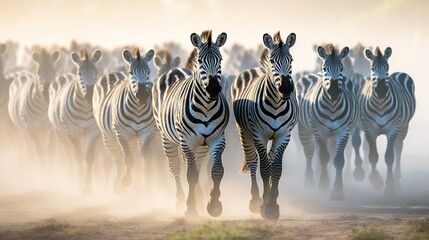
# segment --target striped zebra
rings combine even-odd
[[[102,50],[96,50],[89,56],[87,50],[83,49],[80,53],[72,52],[71,57],[77,68],[77,74],[67,73],[57,77],[50,87],[50,103],[48,113],[49,119],[59,140],[66,152],[73,149],[73,153],[67,153],[68,157],[73,155],[78,167],[79,181],[84,181],[82,191],[83,195],[92,194],[92,168],[95,157],[95,146],[100,136],[99,130],[95,121],[92,110],[92,98],[94,85],[97,79],[98,73],[96,63],[102,58]],[[81,140],[84,136],[84,148],[81,147]],[[86,164],[86,171],[84,169],[84,161]],[[86,172],[84,177],[82,175]]]
[[[153,159],[157,157],[151,148],[151,142],[156,132],[156,126],[152,111],[152,102],[151,95],[152,83],[149,78],[150,70],[148,64],[152,59],[154,55],[154,50],[149,50],[145,56],[141,56],[138,47],[132,52],[127,49],[123,49],[122,56],[128,66],[128,73],[122,72],[116,72],[105,75],[96,83],[93,101],[94,105],[94,115],[103,137],[104,144],[114,160],[117,171],[116,179],[114,185],[114,190],[116,194],[124,194],[127,188],[132,182],[132,172],[135,162],[133,154],[133,150],[138,143],[140,152],[146,163],[146,176],[153,170],[148,166]],[[125,164],[125,176],[124,173],[124,162]]]
[[[21,70],[10,75],[13,79],[9,88],[9,95],[8,110],[10,119],[15,127],[29,134],[31,145],[35,148],[37,155],[40,159],[42,164],[42,169],[46,168],[46,151],[48,135],[51,128],[48,118],[49,94],[49,84],[55,79],[56,73],[55,63],[59,58],[59,51],[49,54],[44,48],[41,51],[32,53],[32,60],[37,64],[36,75],[26,70]]]
[[[221,33],[213,43],[212,39],[212,31],[203,31],[200,37],[197,33],[191,34],[190,38],[194,48],[186,64],[191,69],[181,68],[176,68],[164,74],[158,78],[152,91],[153,99],[153,110],[157,126],[160,131],[165,154],[169,161],[170,171],[173,175],[176,182],[177,191],[176,195],[179,205],[183,198],[183,191],[180,180],[180,161],[178,147],[186,160],[187,166],[187,179],[189,187],[186,216],[197,216],[195,190],[199,177],[199,172],[201,165],[201,157],[210,152],[212,162],[211,177],[213,186],[210,191],[210,199],[207,206],[208,213],[212,216],[219,216],[222,211],[222,205],[219,200],[220,194],[220,183],[224,173],[222,162],[222,156],[225,146],[224,130],[229,120],[228,104],[222,92],[221,81],[221,62],[222,58],[219,48],[223,46],[227,39],[227,33]]]
[[[171,54],[166,50],[160,50],[162,51],[157,51],[157,53],[154,59],[155,66],[156,66],[158,71],[157,78],[161,76],[164,73],[170,70],[179,66],[181,61],[180,57],[178,57],[172,58]]]
[[[264,219],[279,219],[279,205],[277,204],[278,186],[282,171],[282,160],[283,154],[290,140],[292,130],[298,119],[298,106],[292,75],[292,57],[289,51],[294,44],[297,36],[292,32],[284,42],[281,38],[280,32],[276,32],[274,39],[267,33],[263,35],[263,41],[266,48],[261,55],[261,68],[254,68],[243,72],[235,79],[231,88],[234,113],[244,155],[242,171],[246,172],[250,169],[251,181],[251,192],[252,198],[249,204],[249,209],[255,213],[260,213]],[[263,203],[260,197],[256,177],[256,173],[259,155],[260,171],[263,182]],[[267,145],[271,139],[271,149],[267,153]]]
[[[335,141],[335,149],[334,164],[336,171],[336,176],[333,190],[331,196],[331,200],[344,200],[342,174],[344,163],[344,150],[348,140],[351,131],[356,123],[358,114],[356,104],[356,96],[355,96],[352,82],[343,75],[343,66],[342,61],[347,55],[349,51],[348,47],[344,47],[339,54],[332,44],[329,44],[324,47],[319,46],[317,50],[319,56],[323,61],[321,74],[310,74],[300,79],[297,86],[299,94],[300,108],[300,116],[298,126],[300,141],[303,146],[305,155],[307,161],[306,176],[306,184],[314,185],[313,178],[312,160],[314,153],[314,138],[320,149],[319,158],[321,166],[320,185],[320,189],[327,189],[329,185],[329,178],[327,168],[327,164],[330,159],[327,143],[329,138],[334,137]]]
[[[415,113],[416,105],[416,101],[414,91],[414,84],[412,78],[405,73],[398,72],[388,75],[389,68],[388,59],[391,55],[392,51],[390,47],[386,48],[383,55],[378,47],[373,52],[369,49],[365,49],[365,55],[371,62],[371,78],[365,85],[359,99],[359,104],[361,115],[358,123],[365,133],[366,139],[369,145],[369,151],[368,155],[372,170],[369,176],[369,180],[375,189],[381,189],[383,186],[383,181],[376,168],[378,157],[376,140],[379,135],[386,135],[387,139],[387,146],[385,156],[385,160],[387,167],[387,174],[385,182],[385,195],[391,196],[396,194],[395,180],[399,184],[401,157],[403,146],[403,142],[407,134],[409,123]],[[395,161],[395,173],[391,172]]]

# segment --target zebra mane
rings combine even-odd
[[[201,33],[201,38],[202,42],[207,42],[208,44],[209,49],[211,47],[212,39],[212,30],[206,30]]]
[[[266,69],[270,68],[269,67],[269,63],[268,65],[269,59],[269,52],[267,48],[265,48],[262,52],[260,56],[260,64]]]
[[[186,62],[185,67],[187,69],[191,70],[191,71],[195,70],[195,68],[197,65],[197,58],[198,52],[196,48],[194,48],[194,49],[190,54]]]
[[[383,56],[379,47],[377,46],[375,50],[375,56],[378,57],[382,57]]]
[[[282,48],[284,43],[282,39],[281,38],[280,31],[279,31],[275,33],[274,36],[274,43],[278,43],[280,48]]]
[[[132,54],[137,57],[135,58],[138,60],[142,59],[141,58],[141,56],[140,51],[138,47],[134,47],[136,48],[133,48]]]
[[[334,44],[329,43],[331,44],[327,44],[324,46],[326,50],[327,54],[332,55],[336,55],[337,53],[336,48],[332,45]]]
[[[89,60],[88,53],[86,49],[80,49],[79,52],[80,58],[84,58],[84,60]]]

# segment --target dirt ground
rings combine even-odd
[[[146,197],[135,194],[119,197],[110,195],[87,197],[76,196],[58,191],[36,190],[31,192],[10,194],[3,193],[0,197],[0,239],[164,239],[172,237],[177,233],[183,233],[210,222],[221,222],[227,225],[236,224],[251,224],[269,228],[268,233],[274,232],[262,238],[267,239],[348,239],[354,231],[369,228],[378,228],[396,238],[402,238],[407,236],[407,223],[411,220],[422,218],[429,216],[429,191],[418,195],[399,197],[393,200],[379,199],[352,200],[344,202],[333,202],[315,199],[311,199],[309,195],[287,200],[281,203],[281,218],[277,221],[264,221],[260,216],[251,214],[250,212],[225,214],[219,218],[212,218],[203,213],[198,220],[185,219],[182,213],[173,211],[175,202],[171,199],[167,200],[159,207]],[[247,205],[240,202],[230,201],[223,205]]]

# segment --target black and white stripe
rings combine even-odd
[[[94,118],[92,108],[92,102],[93,88],[98,76],[98,72],[96,64],[101,58],[102,52],[99,50],[94,51],[91,58],[86,50],[82,50],[80,55],[74,51],[71,55],[72,60],[77,67],[77,75],[69,73],[58,76],[54,82],[50,85],[50,102],[48,115],[55,132],[67,154],[73,156],[78,166],[78,173],[80,177],[81,182],[86,171],[83,189],[83,194],[92,194],[92,168],[95,156],[95,146],[100,137],[100,133]],[[81,138],[84,137],[84,150],[81,146]],[[73,153],[68,153],[69,149],[73,149]],[[86,163],[86,170],[84,170],[84,160]]]
[[[105,145],[114,160],[117,172],[114,188],[115,193],[119,194],[123,194],[128,186],[132,183],[132,172],[135,162],[133,155],[133,151],[138,144],[142,156],[145,160],[145,174],[148,175],[152,169],[148,167],[150,163],[155,157],[150,145],[156,132],[156,127],[152,109],[152,100],[151,95],[152,83],[149,78],[150,72],[149,63],[155,54],[153,50],[148,51],[145,56],[141,56],[138,47],[133,53],[127,49],[123,50],[122,56],[128,66],[128,74],[124,72],[120,72],[110,73],[100,78],[95,87],[94,100],[94,114],[102,134]],[[124,176],[124,162],[126,167]]]
[[[8,110],[10,119],[16,128],[21,130],[28,134],[31,140],[31,145],[34,146],[38,156],[42,161],[42,165],[46,164],[45,160],[47,148],[47,142],[50,126],[48,118],[49,94],[49,86],[56,76],[55,62],[59,59],[59,52],[55,51],[53,54],[49,54],[46,50],[42,49],[41,52],[35,52],[31,55],[33,60],[37,65],[36,75],[26,70],[21,70],[10,75],[13,79],[9,88],[9,97]]]
[[[244,172],[250,170],[251,180],[251,190],[252,198],[249,205],[250,210],[256,213],[260,212],[265,219],[279,219],[279,207],[277,203],[278,191],[278,186],[282,171],[282,160],[283,154],[290,140],[291,132],[297,121],[298,115],[298,105],[293,81],[291,77],[292,71],[292,57],[288,50],[295,44],[296,36],[292,32],[283,43],[279,32],[274,35],[274,39],[268,34],[264,34],[263,39],[266,48],[263,52],[261,58],[262,68],[251,69],[242,73],[235,79],[231,88],[234,113],[241,142],[245,157],[242,170]],[[260,169],[264,187],[263,196],[263,203],[260,197],[256,177],[256,173],[259,155]],[[271,149],[267,152],[267,142],[272,141]]]
[[[187,179],[189,186],[189,192],[187,202],[187,215],[197,215],[195,193],[195,187],[198,181],[200,166],[200,154],[205,155],[209,150],[212,162],[211,177],[213,181],[207,210],[211,216],[219,216],[222,211],[222,205],[219,200],[220,194],[220,184],[224,171],[221,158],[225,145],[224,130],[228,122],[229,114],[227,102],[221,90],[221,62],[222,58],[219,49],[226,42],[227,34],[222,32],[213,43],[211,31],[204,31],[201,36],[195,33],[191,34],[191,42],[196,47],[191,54],[186,65],[188,69],[179,68],[171,70],[158,78],[153,89],[153,99],[154,113],[157,126],[161,134],[164,150],[169,162],[170,170],[174,177],[176,182],[178,202],[183,201],[183,191],[180,180],[180,167],[178,146],[187,161]]]
[[[333,191],[331,195],[331,199],[336,200],[340,200],[344,199],[342,175],[344,164],[344,149],[347,143],[350,132],[355,125],[358,116],[356,104],[356,98],[353,87],[353,83],[343,75],[343,68],[342,59],[347,56],[349,50],[346,46],[339,54],[335,49],[331,43],[325,47],[318,46],[318,55],[323,59],[322,74],[311,74],[306,76],[299,80],[298,88],[300,105],[300,115],[298,127],[300,140],[303,146],[305,155],[307,161],[306,178],[306,184],[313,185],[313,177],[312,160],[314,153],[314,138],[319,146],[320,153],[319,157],[321,165],[320,186],[323,190],[329,188],[329,178],[327,170],[327,164],[330,159],[327,144],[329,138],[334,137],[335,141],[335,149],[334,164],[336,171],[336,176]]]
[[[386,135],[387,139],[387,146],[385,156],[385,160],[387,167],[387,174],[385,184],[385,194],[390,196],[396,194],[395,179],[399,184],[400,172],[400,165],[403,142],[407,134],[409,123],[413,116],[416,108],[416,102],[414,90],[414,84],[412,78],[405,73],[398,72],[388,75],[389,68],[388,59],[391,55],[392,51],[390,47],[386,48],[383,55],[378,47],[374,52],[368,49],[365,50],[365,55],[371,62],[371,78],[364,87],[359,100],[359,104],[361,115],[358,123],[365,133],[366,138],[369,145],[369,159],[372,169],[369,179],[375,189],[379,189],[383,187],[383,181],[376,168],[378,157],[376,139],[379,135]],[[393,172],[393,164],[396,160],[394,174]]]

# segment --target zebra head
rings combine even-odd
[[[317,50],[319,56],[323,61],[322,67],[323,83],[323,87],[327,92],[330,99],[335,100],[339,97],[341,93],[341,89],[343,88],[343,69],[344,67],[342,61],[349,53],[349,47],[344,47],[338,55],[336,50],[332,44],[329,44],[325,46],[327,47],[319,46]]]
[[[173,60],[171,55],[168,51],[164,50],[162,50],[158,52],[154,59],[155,65],[157,67],[158,71],[158,76],[160,76],[171,69],[175,68],[179,66],[181,61],[180,57],[175,57]]]
[[[381,98],[385,97],[388,91],[389,85],[389,72],[388,74],[389,69],[388,58],[392,55],[392,50],[390,47],[386,48],[383,55],[378,46],[375,50],[375,56],[370,49],[365,49],[365,55],[371,62],[371,73],[372,87],[376,95]]]
[[[263,36],[263,40],[264,44],[267,49],[263,51],[261,58],[261,63],[267,70],[271,74],[270,79],[273,79],[276,87],[279,93],[281,98],[285,100],[289,99],[294,89],[294,85],[292,77],[292,66],[291,64],[293,60],[291,55],[289,51],[291,47],[295,44],[296,39],[296,35],[292,33],[288,36],[285,42],[281,39],[280,32],[277,32],[274,36],[274,40],[269,34],[265,33]]]
[[[59,58],[59,53],[60,52],[56,51],[50,55],[45,49],[42,49],[40,53],[36,52],[33,52],[32,57],[33,61],[37,64],[37,72],[36,70],[37,75],[36,82],[38,90],[42,93],[45,99],[48,99],[49,93],[49,86],[56,76],[56,70],[54,64]]]
[[[130,51],[128,49],[124,49],[122,54],[123,58],[127,63],[127,65],[129,72],[132,90],[133,94],[136,96],[140,96],[144,98],[149,95],[152,88],[152,84],[149,78],[150,72],[149,63],[153,58],[154,54],[154,50],[149,50],[144,57],[142,57],[138,48],[134,48],[134,54]]]
[[[102,55],[102,50],[96,50],[92,53],[92,57],[90,58],[86,49],[84,49],[80,51],[80,54],[72,51],[71,58],[72,56],[72,61],[76,64],[77,68],[77,80],[79,88],[88,103],[92,101],[93,89],[95,83],[97,79],[98,73],[97,68],[95,64],[101,59]]]
[[[219,48],[223,46],[227,39],[227,34],[223,32],[217,38],[215,42],[212,42],[212,34],[211,30],[202,32],[201,37],[197,34],[193,32],[190,37],[192,44],[196,47],[188,60],[187,66],[190,66],[194,74],[198,74],[197,80],[203,88],[207,97],[212,100],[218,99],[217,98],[222,89],[221,84],[222,77],[221,68],[221,63],[222,57]]]

